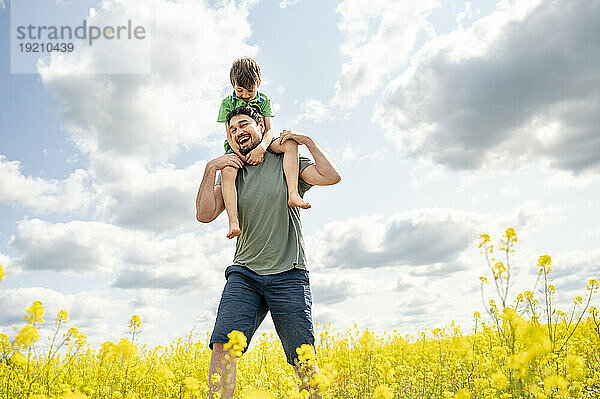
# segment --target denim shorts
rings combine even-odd
[[[213,343],[228,343],[227,334],[234,330],[241,331],[247,337],[248,344],[269,310],[277,333],[281,341],[288,363],[294,366],[294,361],[297,357],[296,349],[303,344],[309,344],[314,346],[315,340],[311,311],[312,299],[309,283],[308,271],[295,268],[288,271],[272,275],[259,275],[244,266],[233,265],[226,268],[225,275],[227,280],[222,295],[213,332],[210,339],[210,349]]]

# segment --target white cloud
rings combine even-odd
[[[88,273],[92,272],[109,273],[115,275],[113,286],[126,289],[134,289],[143,288],[165,290],[175,293],[194,292],[212,287],[219,278],[219,272],[231,259],[233,251],[224,237],[225,231],[212,232],[200,237],[192,233],[180,234],[172,238],[162,238],[152,234],[125,230],[107,223],[74,221],[54,224],[37,219],[26,219],[18,223],[16,235],[11,238],[9,245],[21,256],[14,258],[14,263],[26,270],[54,270],[60,272]]]
[[[295,124],[302,120],[307,120],[315,123],[319,123],[328,120],[332,118],[330,111],[327,105],[318,100],[314,99],[309,99],[301,103],[302,114],[295,119],[291,124]]]
[[[598,180],[598,174],[584,173],[575,176],[570,172],[558,170],[555,170],[546,172],[546,177],[543,183],[547,188],[555,188],[565,190],[579,190],[594,186]]]
[[[438,6],[439,2],[434,0],[393,2],[382,0],[345,0],[337,6],[337,11],[341,18],[337,25],[345,38],[341,50],[342,55],[349,57],[349,61],[343,64],[341,74],[336,84],[336,94],[330,103],[337,106],[356,105],[362,97],[372,93],[385,81],[386,76],[406,64],[419,32],[430,30],[430,25],[426,19],[430,12]]]
[[[97,271],[110,272],[118,266],[116,255],[117,250],[124,242],[126,235],[124,231],[115,226],[99,222],[88,222],[76,221],[54,224],[37,219],[25,219],[18,223],[16,234],[9,241],[10,246],[21,254],[21,258],[15,258],[15,262],[24,269],[31,270],[41,270],[48,269],[60,271],[71,271],[82,272]]]
[[[598,279],[600,276],[600,248],[596,248],[588,251],[571,251],[553,256],[553,263],[551,276],[556,279],[557,292],[567,291],[569,295],[579,292],[583,296],[585,286],[590,278]]]
[[[341,154],[342,161],[356,161],[361,162],[371,160],[380,160],[385,157],[386,150],[385,148],[377,149],[370,151],[365,151],[364,149],[356,151],[352,146],[348,145],[343,150]]]
[[[342,159],[345,161],[351,161],[356,160],[358,156],[357,155],[355,151],[349,146],[347,146],[344,150],[342,155]]]
[[[98,195],[97,217],[117,225],[132,228],[139,228],[157,232],[185,228],[197,223],[195,216],[195,199],[206,162],[200,161],[193,164],[184,169],[177,169],[172,165],[164,165],[151,168],[145,166],[134,158],[114,158],[110,156],[92,157],[92,167],[99,182],[96,188]]]
[[[77,168],[70,176],[63,180],[52,179],[48,180],[38,177],[26,176],[21,173],[21,165],[19,161],[8,161],[4,155],[0,155],[0,179],[2,183],[0,187],[0,202],[7,205],[28,207],[40,213],[82,211],[89,207],[92,201],[92,194],[88,188],[90,184],[90,177],[86,171]]]
[[[151,33],[151,73],[122,75],[116,74],[93,74],[95,64],[111,62],[111,54],[104,58],[91,46],[70,54],[54,55],[48,65],[40,65],[39,72],[43,83],[55,97],[61,107],[64,125],[81,151],[111,155],[116,158],[122,156],[134,156],[149,163],[169,159],[181,149],[205,144],[209,135],[222,134],[215,121],[222,90],[229,84],[228,73],[232,61],[241,54],[254,55],[258,48],[246,44],[252,31],[247,21],[249,2],[238,4],[226,2],[214,9],[201,2],[186,0],[178,2],[134,0],[118,4],[111,0],[104,0],[90,16],[91,21],[108,19],[118,8],[120,15],[135,15],[137,23],[146,27]]]
[[[35,301],[41,301],[46,311],[44,318],[45,322],[41,331],[39,345],[46,347],[49,343],[50,334],[54,326],[53,320],[60,310],[66,310],[69,314],[69,321],[68,326],[76,326],[80,331],[88,336],[90,343],[98,344],[116,333],[127,331],[125,323],[122,329],[115,331],[114,324],[115,309],[123,309],[123,304],[120,300],[111,299],[107,292],[92,291],[74,294],[64,294],[51,289],[39,287],[24,288],[6,289],[0,290],[0,301],[3,305],[3,311],[0,317],[0,325],[3,331],[9,333],[13,327],[21,328],[25,323],[23,319],[26,309]]]
[[[8,278],[13,271],[13,262],[11,258],[7,255],[0,253],[0,265],[2,265],[4,270],[7,275],[6,277],[5,275],[5,279]]]
[[[328,269],[356,269],[360,270],[402,267],[404,274],[415,277],[426,276],[440,278],[469,269],[472,262],[470,251],[476,248],[480,233],[501,234],[509,227],[514,227],[521,235],[529,235],[534,231],[561,219],[565,209],[561,207],[544,206],[532,201],[522,204],[511,211],[502,215],[470,212],[456,209],[416,209],[384,216],[369,216],[326,223],[321,231],[307,237],[309,265],[320,273]],[[415,280],[409,277],[398,284],[415,284]]]
[[[324,270],[315,270],[310,272],[310,276],[311,290],[313,298],[313,302],[322,305],[333,305],[337,303],[343,302],[348,298],[366,294],[371,290],[381,290],[381,285],[365,282],[363,276],[359,273],[346,273],[342,275]]]
[[[148,343],[154,345],[164,344],[175,338],[182,336],[184,326],[177,316],[167,309],[138,303],[115,298],[114,292],[103,290],[66,294],[52,289],[39,287],[20,288],[0,290],[0,300],[4,308],[0,318],[0,331],[13,337],[24,324],[25,309],[29,307],[33,301],[41,301],[45,309],[44,322],[40,331],[40,339],[37,343],[38,353],[47,351],[53,335],[55,326],[53,321],[60,310],[66,310],[69,314],[69,321],[58,336],[61,340],[63,332],[71,326],[77,327],[81,333],[85,334],[92,349],[96,348],[103,342],[108,340],[115,341],[121,338],[129,337],[128,325],[131,315],[136,314],[140,316],[142,320],[141,335],[135,340],[139,343]],[[153,296],[160,298],[160,292],[152,292]]]
[[[478,219],[475,214],[455,210],[425,209],[411,211],[390,216],[389,218],[377,217],[366,217],[340,222],[332,222],[325,225],[322,231],[309,238],[310,243],[314,245],[312,258],[318,267],[334,267],[354,269],[404,265],[423,266],[454,262],[462,251],[472,244],[478,235]]]
[[[300,2],[302,0],[282,0],[279,4],[280,8],[284,9],[288,7],[292,6]]]
[[[375,113],[375,117],[386,131],[386,135],[401,149],[418,158],[428,158],[455,169],[477,169],[488,161],[509,167],[540,160],[556,168],[576,173],[599,170],[600,160],[597,131],[600,97],[595,89],[600,82],[596,72],[600,66],[600,49],[597,42],[588,39],[599,35],[600,6],[596,3],[579,0],[551,2],[500,2],[499,10],[477,21],[468,29],[461,29],[433,39],[414,56],[408,69],[386,87],[384,96]]]

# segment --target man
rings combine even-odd
[[[263,162],[257,165],[244,165],[243,157],[260,144],[265,129],[263,118],[256,106],[243,106],[233,110],[227,116],[228,141],[235,154],[226,154],[207,162],[196,200],[197,220],[203,223],[212,222],[224,209],[220,177],[216,178],[217,172],[227,167],[232,167],[238,170],[236,181],[238,197],[238,209],[241,233],[237,240],[233,265],[226,269],[227,282],[223,291],[210,344],[212,351],[211,363],[209,371],[209,389],[212,397],[216,389],[212,382],[212,374],[217,373],[223,376],[221,398],[232,398],[235,387],[235,357],[227,356],[223,344],[228,342],[227,334],[234,330],[241,331],[249,341],[269,309],[277,332],[282,342],[288,363],[293,365],[296,358],[295,349],[303,344],[314,345],[314,334],[311,312],[312,301],[308,277],[300,217],[298,208],[288,207],[286,185],[282,166],[283,154],[265,153]],[[332,160],[312,138],[301,133],[284,130],[279,140],[282,145],[289,139],[306,146],[314,159],[314,163],[301,156],[299,163],[299,192],[302,196],[312,185],[330,185],[338,183],[341,177]],[[295,367],[298,377],[303,378],[301,370]]]

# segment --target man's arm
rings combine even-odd
[[[231,166],[237,168],[243,167],[243,162],[236,154],[226,154],[208,162],[206,166],[203,178],[199,188],[196,200],[196,217],[199,222],[208,223],[214,220],[225,208],[221,189],[221,185],[215,186],[216,172],[227,166]]]
[[[279,141],[281,144],[287,140],[294,140],[300,145],[305,145],[311,154],[315,162],[314,164],[307,167],[300,173],[300,178],[308,184],[321,186],[337,184],[341,179],[340,173],[331,158],[318,144],[314,139],[302,133],[284,130]]]

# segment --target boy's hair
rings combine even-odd
[[[255,105],[244,105],[236,108],[229,112],[226,117],[226,123],[228,127],[230,125],[230,121],[234,116],[242,114],[250,117],[258,124],[264,120],[263,116],[259,107]]]
[[[230,79],[232,86],[238,85],[248,90],[252,88],[256,88],[260,83],[261,79],[260,67],[256,61],[250,58],[239,58],[233,62],[230,72]]]

